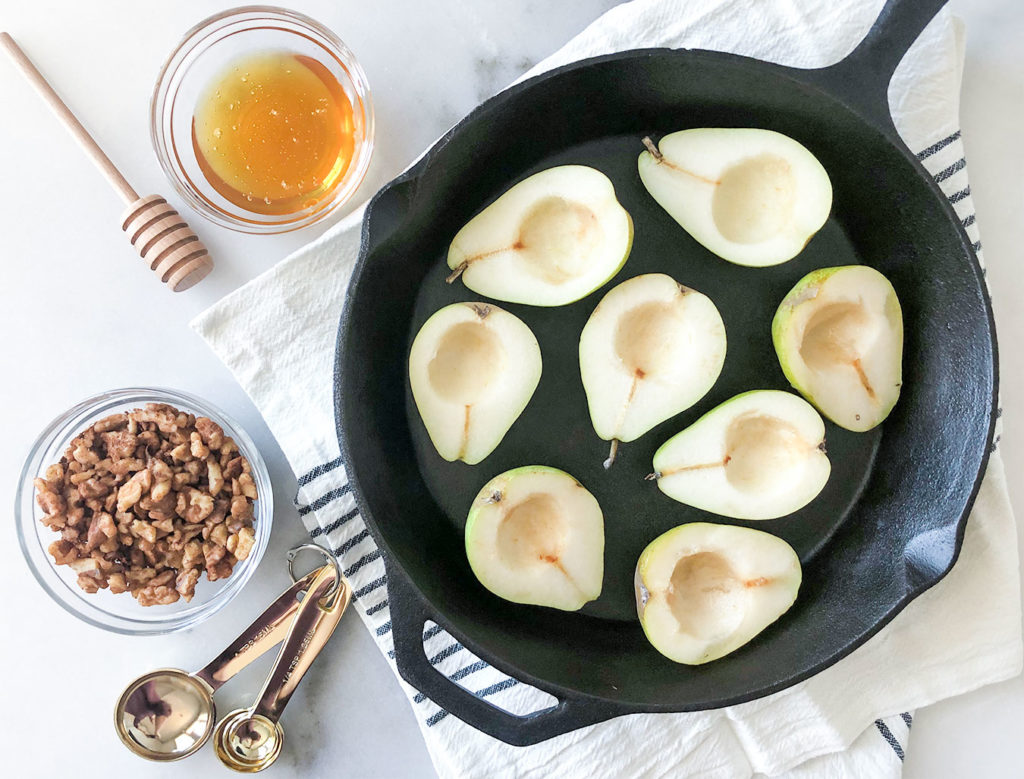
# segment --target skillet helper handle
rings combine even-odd
[[[280,596],[222,652],[202,669],[193,675],[207,683],[214,692],[236,674],[283,640],[290,626],[290,622],[299,606],[298,594],[308,589],[321,569],[317,569],[301,578]]]
[[[270,675],[253,710],[253,714],[261,715],[274,722],[278,720],[299,683],[333,633],[350,602],[352,592],[348,581],[342,578],[337,591],[329,603],[322,603],[334,585],[335,573],[329,565],[315,572],[315,578],[302,602],[298,608]]]
[[[435,618],[424,606],[419,595],[401,573],[389,569],[387,586],[396,664],[400,674],[406,681],[440,707],[476,729],[503,742],[517,746],[529,746],[592,724],[596,724],[624,713],[611,704],[584,698],[564,698],[551,708],[524,716],[515,715],[497,707],[450,680],[431,665],[425,653],[422,635],[425,621]]]
[[[369,246],[378,247],[387,243],[397,227],[402,224],[411,210],[418,178],[413,172],[420,169],[422,162],[417,162],[412,169],[405,172],[398,178],[386,185],[373,196],[367,206],[363,222],[362,250]],[[368,218],[373,211],[374,219]]]
[[[946,5],[947,0],[887,0],[878,17],[864,38],[850,54],[835,64],[817,71],[822,82],[845,103],[898,138],[891,117],[888,102],[888,86],[897,67],[913,44],[938,12]]]

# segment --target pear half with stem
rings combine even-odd
[[[604,528],[602,511],[593,495],[575,479],[564,471],[544,466],[524,466],[503,473],[488,482],[473,501],[465,529],[466,552],[471,567],[478,580],[495,595],[516,603],[540,605],[573,612],[601,594],[603,576]]]
[[[727,517],[751,520],[774,519],[791,513],[810,503],[823,489],[830,475],[831,467],[824,445],[825,428],[821,417],[811,405],[796,395],[778,390],[756,390],[737,395],[716,407],[662,445],[652,458],[655,471],[651,476],[666,495],[680,502]]]
[[[744,527],[691,522],[672,529],[652,541],[640,556],[636,569],[635,584],[638,617],[647,637],[656,650],[677,663],[696,665],[719,659],[746,644],[787,611],[795,601],[803,578],[799,557],[787,542],[768,533]]]
[[[454,303],[439,310],[424,323],[413,341],[409,359],[409,374],[413,397],[428,433],[439,454],[448,461],[462,460],[470,465],[477,464],[493,451],[528,404],[539,382],[542,369],[541,353],[536,339],[529,327],[515,316],[493,305],[478,303]]]
[[[594,429],[601,438],[612,442],[606,468],[614,461],[619,442],[633,441],[658,424],[692,406],[709,391],[722,371],[726,350],[726,333],[720,314],[711,299],[663,274],[645,274],[625,281],[608,292],[595,309],[581,333],[579,349],[581,374]]]
[[[648,138],[643,139],[648,151],[641,152],[638,163],[640,177],[648,192],[693,238],[719,257],[742,266],[766,266],[784,263],[798,254],[826,221],[832,205],[832,187],[827,173],[815,156],[796,140],[774,131],[749,128],[700,128],[680,131],[664,136],[657,146]]]
[[[460,276],[467,288],[496,300],[540,306],[561,306],[585,297],[613,277],[625,263],[632,245],[633,227],[630,216],[617,200],[612,182],[601,171],[581,165],[568,165],[542,170],[513,186],[471,220],[455,236],[448,251],[449,284]]]
[[[898,400],[902,385],[903,326],[901,306],[891,283],[878,270],[865,266],[842,266],[816,270],[801,279],[780,304],[772,323],[772,337],[780,365],[791,384],[835,423],[853,432],[863,432],[880,424],[889,414]]]

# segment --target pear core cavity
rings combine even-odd
[[[670,587],[666,596],[680,630],[702,640],[713,641],[732,632],[743,618],[743,588],[729,561],[719,554],[705,551],[685,556],[676,564],[670,580]]]
[[[774,154],[762,154],[731,166],[721,177],[712,201],[713,218],[722,236],[735,243],[754,244],[768,240],[790,226],[797,192],[796,183],[790,162]]]
[[[474,403],[485,394],[495,377],[500,374],[505,362],[506,355],[499,338],[486,327],[472,322],[463,322],[453,326],[444,334],[428,367],[430,381],[436,392],[442,397],[453,402],[469,405]]]
[[[585,269],[594,251],[600,244],[603,238],[603,231],[594,211],[585,205],[555,196],[542,198],[527,213],[520,228],[519,239],[512,247],[522,253],[531,272],[548,283],[557,285],[579,276]]]
[[[558,563],[566,540],[566,525],[559,502],[550,494],[536,493],[529,496],[509,510],[500,524],[497,535],[497,545],[504,562],[511,567]]]

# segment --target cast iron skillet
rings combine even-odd
[[[483,104],[438,142],[419,163],[376,195],[366,212],[360,260],[352,278],[340,327],[336,368],[336,407],[339,438],[363,517],[385,553],[396,660],[403,677],[441,706],[477,728],[511,744],[529,744],[625,713],[693,711],[739,703],[783,689],[825,668],[861,644],[951,569],[992,443],[996,396],[995,342],[990,307],[978,262],[956,215],[931,178],[902,143],[887,112],[886,87],[898,62],[944,0],[890,0],[864,42],[841,63],[819,70],[792,69],[729,54],[691,50],[640,50],[586,60],[519,84]],[[793,609],[746,647],[717,662],[694,668],[673,664],[650,647],[636,620],[632,594],[633,567],[642,548],[659,533],[689,520],[730,521],[675,503],[645,481],[654,451],[667,438],[731,395],[754,388],[788,388],[770,344],[770,320],[780,299],[811,268],[852,263],[872,264],[892,281],[902,302],[906,333],[903,396],[883,427],[859,436],[829,424],[826,435],[834,471],[826,489],[809,507],[781,520],[749,524],[782,536],[797,549],[804,566],[804,583]],[[410,340],[428,315],[447,303],[479,298],[460,283],[444,284],[446,247],[459,227],[514,182],[549,166],[572,162],[592,165],[609,175],[637,230],[631,258],[611,283],[574,305],[549,309],[500,303],[531,326],[543,350],[543,376],[533,400],[496,451],[477,467],[445,462],[435,453],[411,401],[406,370]],[[798,258],[770,269],[741,268],[716,258],[695,242],[646,195],[635,170],[642,136],[701,126],[767,127],[805,143],[829,171],[835,191],[832,218]],[[704,401],[624,447],[610,473],[601,469],[607,446],[592,431],[578,370],[577,347],[581,327],[606,290],[628,277],[661,271],[711,296],[724,317],[729,343],[724,372]],[[465,558],[462,531],[471,500],[486,480],[511,467],[534,463],[559,467],[575,475],[599,500],[606,518],[605,582],[601,599],[574,614],[511,604],[492,596],[475,581]],[[421,634],[426,619],[435,620],[482,659],[560,699],[555,707],[526,718],[501,711],[437,674],[424,655]]]

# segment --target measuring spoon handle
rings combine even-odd
[[[256,715],[261,715],[276,723],[302,678],[332,635],[351,599],[352,592],[348,581],[342,578],[337,593],[329,604],[322,603],[323,596],[329,592],[334,583],[334,571],[329,568],[321,570],[299,608],[287,637],[283,644],[271,673],[252,712]]]
[[[299,607],[298,594],[309,587],[323,568],[312,571],[300,579],[280,596],[224,650],[202,669],[192,675],[207,683],[215,691],[237,673],[283,640],[289,628],[290,622]]]

